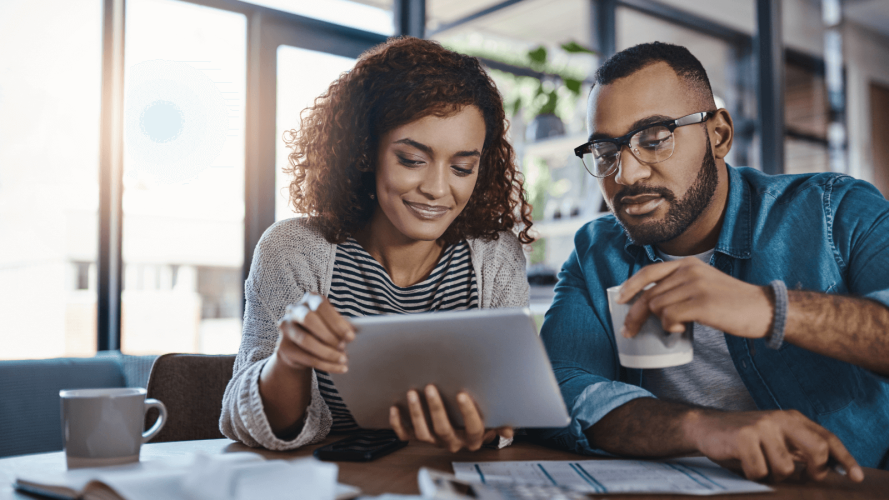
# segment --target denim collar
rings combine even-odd
[[[752,200],[749,185],[742,179],[738,170],[726,164],[728,173],[729,189],[726,212],[715,251],[739,259],[747,259],[751,258],[752,237],[751,233],[753,225],[751,220],[752,212],[751,206]],[[638,261],[643,250],[651,262],[662,262],[653,245],[646,245],[642,247],[633,243],[627,238],[624,248],[629,253]]]

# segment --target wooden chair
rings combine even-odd
[[[165,354],[159,357],[153,364],[147,387],[147,397],[160,400],[167,408],[168,420],[163,429],[151,442],[160,442],[223,438],[218,426],[224,392],[233,372],[234,355]],[[157,418],[157,410],[151,410],[146,416],[146,430]]]

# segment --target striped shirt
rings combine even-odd
[[[478,309],[478,290],[469,247],[465,241],[446,247],[433,271],[425,280],[408,287],[400,287],[394,284],[384,268],[354,239],[350,238],[344,243],[337,246],[332,277],[328,299],[340,314],[347,317],[358,317],[385,314],[403,314],[434,311]],[[359,428],[340,397],[328,373],[316,369],[320,393],[330,409],[333,419],[331,432],[353,432]]]

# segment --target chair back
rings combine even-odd
[[[157,358],[152,367],[147,388],[147,396],[161,401],[167,408],[168,420],[162,430],[150,442],[180,441],[223,438],[218,425],[224,392],[232,375],[235,355],[227,355],[165,354]],[[151,410],[146,416],[146,430],[157,418],[157,410]]]

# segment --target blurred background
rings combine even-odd
[[[584,129],[585,98],[598,63],[622,48],[654,40],[686,45],[706,67],[719,105],[732,112],[737,134],[729,163],[776,173],[839,171],[872,182],[889,194],[889,1],[877,0],[459,0],[0,0],[0,359],[80,357],[111,349],[134,355],[170,352],[235,353],[241,336],[243,285],[257,240],[271,223],[294,215],[288,206],[283,131],[299,126],[299,113],[367,49],[399,33],[434,39],[451,49],[482,58],[503,93],[539,236],[528,255],[534,313],[541,315],[548,307],[557,270],[573,248],[573,232],[605,210],[597,186],[571,151],[586,140]]]

